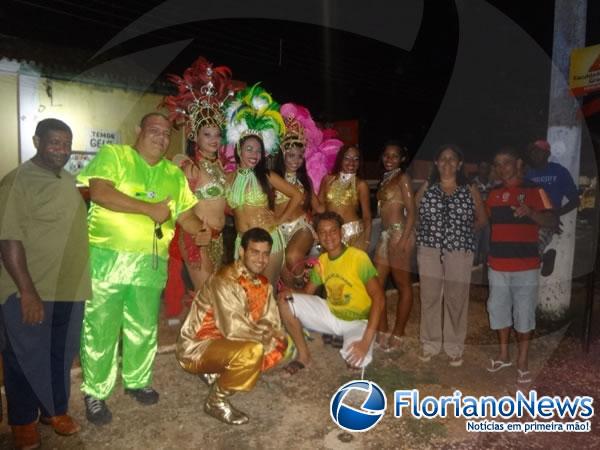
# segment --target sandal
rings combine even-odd
[[[517,369],[518,375],[517,380],[517,384],[520,385],[526,385],[531,384],[533,380],[532,381],[531,373],[529,370],[525,370]]]
[[[462,356],[455,356],[449,358],[449,366],[454,367],[460,367],[462,366],[464,361],[463,360]]]
[[[333,338],[331,342],[331,346],[334,348],[339,349],[343,348],[343,341],[344,343],[343,337],[339,336],[333,336]]]
[[[493,373],[497,372],[505,368],[512,366],[512,362],[510,361],[504,362],[506,361],[490,359],[491,365],[487,369],[488,372]]]
[[[389,342],[391,334],[386,332],[378,332],[377,335],[375,342],[375,347],[380,349],[385,352],[388,352],[390,349]]]
[[[332,335],[328,334],[322,334],[322,341],[324,345],[329,345],[332,343],[333,337]]]
[[[404,342],[404,340],[402,336],[394,335],[396,334],[391,334],[389,337],[388,341],[388,345],[389,351],[397,350],[401,350]]]
[[[288,376],[292,376],[296,374],[298,372],[306,367],[303,363],[297,360],[295,360],[291,362],[283,369],[287,375]]]
[[[360,372],[364,369],[363,368],[358,366],[354,366],[346,362],[347,369],[352,372]]]

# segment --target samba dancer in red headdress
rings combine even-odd
[[[196,292],[206,280],[222,264],[223,250],[222,230],[225,223],[225,175],[218,153],[222,143],[221,132],[224,122],[222,107],[225,100],[244,87],[244,83],[232,80],[230,69],[224,66],[215,67],[203,57],[199,57],[184,73],[182,77],[170,74],[169,79],[178,87],[178,95],[165,97],[163,104],[170,110],[170,118],[176,127],[184,125],[189,140],[187,155],[177,155],[173,160],[184,172],[188,180],[190,187],[198,199],[194,212],[212,230],[213,238],[208,246],[200,248],[194,245],[192,237],[178,228],[170,247],[169,276],[165,293],[166,315],[173,318],[182,312],[182,301],[185,291],[182,275],[183,263],[185,265]]]

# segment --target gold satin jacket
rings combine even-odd
[[[253,281],[252,276],[241,262],[238,261],[223,267],[210,277],[196,295],[192,303],[190,311],[182,326],[176,346],[176,357],[182,367],[187,371],[194,373],[198,363],[212,339],[201,339],[197,337],[198,333],[207,313],[212,310],[216,326],[224,338],[234,340],[262,342],[265,355],[274,350],[279,340],[285,337],[272,287],[265,277],[254,278],[254,282],[267,283],[267,297],[261,317],[256,321],[252,319],[249,309],[246,292],[240,282],[241,277]]]

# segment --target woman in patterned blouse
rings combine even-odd
[[[419,268],[421,309],[420,340],[422,345],[420,359],[426,363],[443,349],[450,359],[449,364],[454,367],[462,366],[462,357],[467,328],[468,303],[472,263],[475,246],[475,231],[488,223],[482,200],[478,191],[469,184],[463,170],[463,153],[456,145],[443,145],[437,152],[434,159],[434,166],[429,181],[422,186],[416,197],[419,224],[417,230],[417,259]]]

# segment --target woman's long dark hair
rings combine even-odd
[[[197,146],[196,142],[188,139],[186,143],[186,152],[185,150],[186,155],[194,161],[195,161],[196,155],[196,146]]]
[[[352,145],[345,144],[341,148],[337,153],[335,162],[332,174],[336,176],[341,172],[342,164],[345,155],[347,151],[351,148],[353,148],[357,150],[359,158],[359,165],[358,170],[356,174],[359,178],[363,179],[363,168],[364,166],[362,153],[357,145],[352,144]]]
[[[239,152],[241,152],[243,145],[249,138],[254,138],[259,142],[261,150],[261,157],[257,164],[253,169],[254,172],[262,188],[263,192],[267,194],[269,209],[274,210],[274,193],[267,177],[270,172],[267,166],[264,144],[261,138],[255,135],[249,135],[240,139],[235,152],[235,160],[239,167],[240,161]]]
[[[464,155],[462,151],[459,146],[452,144],[446,144],[439,147],[434,156],[434,161],[437,161],[441,155],[442,152],[448,149],[452,151],[457,157],[461,166],[457,169],[456,178],[456,182],[457,186],[461,186],[470,184],[464,172]],[[434,163],[431,174],[429,178],[429,185],[431,186],[435,184],[440,182],[440,174],[438,168]]]
[[[309,209],[313,191],[312,183],[307,173],[306,166],[306,162],[303,158],[303,162],[296,172],[296,176],[304,188],[304,200],[302,207],[305,211]],[[285,164],[285,156],[283,151],[280,151],[276,157],[274,171],[283,178],[285,178],[286,169]],[[288,149],[291,150],[302,147],[294,145]]]

